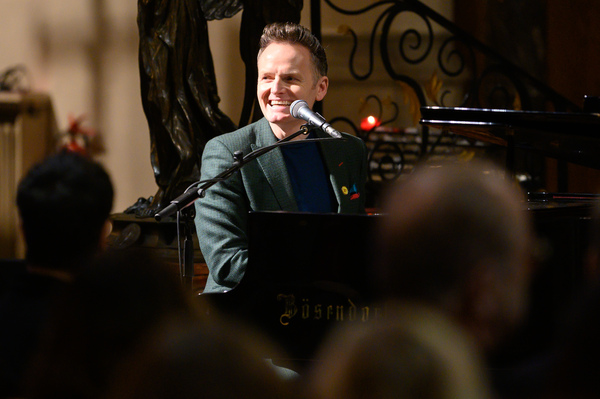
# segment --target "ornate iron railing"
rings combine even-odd
[[[312,31],[327,45],[332,36],[322,37],[321,15],[322,7],[350,18],[359,18],[362,28],[372,20],[370,34],[361,42],[355,30],[349,25],[341,25],[338,31],[346,36],[345,45],[349,74],[357,84],[374,78],[374,66],[379,62],[389,80],[405,92],[414,120],[418,121],[420,107],[430,105],[462,107],[557,111],[579,111],[578,107],[544,83],[469,34],[429,7],[416,0],[387,0],[377,1],[358,9],[345,9],[342,0],[311,0]],[[406,126],[398,118],[400,107],[395,101],[386,101],[386,107],[392,115],[383,120],[384,108],[380,95],[374,92],[360,99],[349,99],[363,104],[369,102],[376,105],[379,123],[366,130],[360,127],[355,115],[349,116],[337,115],[334,108],[332,122],[343,123],[366,141],[370,150],[371,178],[377,180],[390,180],[402,174],[409,159],[420,160],[445,151],[456,155],[462,152],[453,147],[476,147],[481,144],[454,137],[448,132],[431,132],[427,126]],[[411,76],[414,66],[429,69],[429,80]],[[402,25],[400,16],[411,13],[413,20],[419,21],[419,27]],[[357,61],[362,62],[361,67],[357,67]],[[326,98],[323,103],[329,109]],[[406,152],[412,153],[412,159]]]

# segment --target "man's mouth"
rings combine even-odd
[[[273,100],[271,102],[270,100],[270,105],[273,106],[290,106],[292,102],[291,101]]]

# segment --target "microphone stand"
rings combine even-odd
[[[194,249],[193,234],[195,230],[194,222],[195,214],[195,207],[187,207],[177,212],[177,223],[178,247],[179,265],[181,281],[185,288],[191,291],[193,287],[194,265],[193,256],[194,258]],[[184,235],[183,248],[183,261],[182,258],[180,244],[181,241],[179,233],[183,224]]]
[[[180,225],[180,216],[184,218],[185,233],[183,262],[182,260],[181,249],[179,249],[180,268],[180,272],[184,286],[191,289],[194,269],[193,262],[193,236],[192,232],[194,228],[193,222],[195,214],[195,209],[189,206],[199,198],[203,198],[207,189],[219,182],[227,179],[249,162],[270,151],[280,146],[288,144],[293,144],[292,140],[301,134],[308,135],[310,127],[305,124],[296,132],[291,135],[279,140],[274,144],[256,149],[244,156],[242,151],[237,151],[233,153],[234,160],[232,166],[211,179],[196,182],[189,186],[184,193],[175,199],[167,206],[154,215],[156,221],[160,221],[165,217],[177,212],[177,218],[178,240],[180,241],[179,237]],[[301,142],[313,141],[339,140],[335,138],[319,138],[315,139],[306,139]]]

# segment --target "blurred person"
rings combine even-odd
[[[40,349],[26,380],[28,398],[101,398],[112,379],[115,367],[126,357],[135,351],[147,334],[160,326],[163,320],[173,317],[201,318],[195,303],[181,283],[177,272],[159,259],[140,248],[122,250],[109,250],[101,256],[90,266],[81,272],[65,292],[49,317],[48,325],[40,345]]]
[[[308,397],[319,399],[360,399],[367,398],[390,399],[396,398],[413,399],[488,399],[492,397],[484,367],[477,349],[459,327],[440,312],[430,307],[419,304],[406,303],[402,304],[388,304],[390,309],[384,320],[369,324],[355,324],[335,330],[323,344],[314,367],[308,377]]]
[[[195,223],[201,250],[210,272],[204,292],[223,292],[234,288],[241,280],[247,267],[248,257],[247,216],[249,211],[293,211],[325,213],[365,213],[365,186],[367,175],[366,147],[361,139],[345,133],[341,139],[315,142],[310,139],[331,138],[321,129],[311,129],[309,134],[296,137],[296,144],[278,147],[244,166],[239,172],[209,188],[204,197],[195,202],[197,211]],[[325,97],[329,85],[326,54],[318,39],[307,29],[300,25],[288,22],[266,25],[261,38],[257,62],[258,69],[257,98],[264,117],[256,122],[230,133],[218,136],[207,143],[202,156],[201,180],[211,179],[233,166],[235,151],[241,151],[246,155],[256,149],[266,147],[299,131],[306,122],[291,115],[289,106],[296,100],[304,100],[310,108]]]
[[[534,239],[531,222],[524,206],[524,195],[519,188],[501,169],[490,163],[476,161],[468,163],[450,163],[435,167],[420,165],[406,181],[400,182],[387,193],[383,203],[383,212],[388,215],[382,219],[375,245],[377,261],[376,271],[378,283],[384,297],[422,302],[446,312],[468,332],[482,351],[490,351],[512,333],[522,320],[526,312],[533,269],[531,255]]]
[[[27,172],[18,185],[16,199],[22,232],[26,247],[25,272],[17,274],[0,299],[0,383],[0,395],[17,396],[22,392],[22,377],[32,355],[36,351],[41,330],[48,316],[49,309],[57,296],[64,290],[78,272],[95,256],[103,250],[110,227],[108,220],[113,204],[113,187],[109,176],[101,165],[78,154],[63,151],[49,157],[33,167]]]
[[[263,336],[234,320],[226,318],[212,319],[210,323],[199,323],[192,320],[171,319],[147,339],[144,345],[121,365],[114,384],[107,397],[114,399],[166,399],[170,398],[187,399],[199,398],[212,399],[247,398],[276,399],[300,398],[300,391],[293,380],[284,379],[263,357],[265,353],[274,353],[278,351]]]
[[[20,182],[17,191],[17,204],[26,247],[26,259],[30,270],[42,273],[60,275],[77,269],[104,248],[110,227],[108,220],[113,203],[113,188],[110,178],[101,165],[89,159],[71,152],[62,151],[33,167]]]

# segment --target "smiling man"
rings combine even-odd
[[[334,213],[363,213],[365,203],[364,190],[367,173],[366,147],[359,138],[345,133],[341,139],[322,141],[301,141],[305,139],[330,138],[329,134],[314,128],[309,134],[296,137],[297,143],[276,148],[244,166],[240,172],[208,189],[205,197],[195,202],[197,211],[195,223],[201,250],[209,269],[209,274],[205,292],[222,292],[234,288],[241,280],[245,272],[248,258],[247,215],[249,211],[280,211]],[[294,100],[304,100],[311,107],[326,96],[328,86],[326,53],[318,40],[305,28],[295,23],[275,23],[265,27],[261,38],[257,62],[258,70],[257,96],[264,118],[237,131],[216,137],[207,143],[203,153],[201,179],[210,179],[232,166],[234,152],[241,151],[245,155],[258,148],[268,146],[297,132],[305,122],[290,115],[290,106]]]
[[[258,61],[258,78],[257,93],[260,106],[264,116],[269,121],[274,134],[277,138],[281,139],[298,130],[304,121],[295,118],[290,115],[290,104],[297,99],[304,99],[312,109],[314,102],[322,100],[326,95],[329,82],[326,73],[326,67],[314,64],[324,62],[317,54],[312,58],[308,48],[300,44],[284,42],[273,42],[259,52]]]

